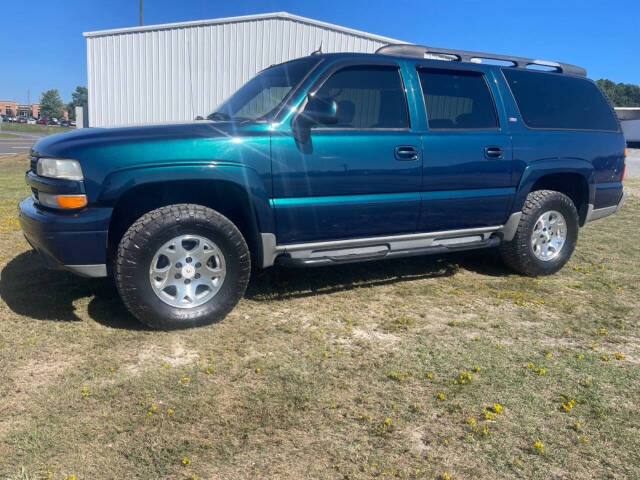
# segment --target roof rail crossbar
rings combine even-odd
[[[520,57],[498,54],[441,48],[408,44],[389,44],[378,49],[375,54],[423,58],[460,61],[465,62],[480,63],[482,59],[507,62],[511,62],[513,67],[522,68],[526,68],[531,65],[538,66],[547,67],[561,73],[577,75],[586,77],[586,70],[581,67],[569,64],[559,62]]]

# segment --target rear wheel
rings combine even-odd
[[[231,221],[216,211],[199,205],[180,204],[159,208],[144,215],[128,229],[119,244],[115,271],[116,283],[124,304],[138,319],[152,328],[175,329],[206,325],[222,319],[233,309],[244,293],[250,274],[250,254],[243,236]]]
[[[554,273],[561,269],[571,257],[577,241],[578,233],[578,216],[575,206],[569,197],[557,191],[545,190],[538,190],[530,193],[527,197],[515,235],[512,241],[503,243],[500,248],[501,255],[506,264],[516,271],[525,275],[546,275]]]

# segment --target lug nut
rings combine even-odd
[[[187,257],[186,260],[187,263],[191,263],[192,260],[191,257]]]
[[[198,261],[195,265],[196,268],[200,268],[201,267],[201,263],[199,262]]]
[[[196,279],[199,279],[200,278],[200,274],[198,273],[196,273],[195,276]]]
[[[190,282],[190,280],[189,279],[185,279],[184,283],[187,284],[191,283]]]
[[[182,266],[180,262],[177,262],[175,266],[177,267],[175,268],[181,268]]]
[[[180,273],[176,273],[175,275],[175,279],[179,279],[181,278],[181,274]]]

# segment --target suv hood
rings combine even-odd
[[[203,120],[187,123],[165,124],[129,127],[80,129],[70,132],[51,135],[40,140],[33,146],[32,153],[37,156],[48,156],[60,158],[76,158],[81,150],[99,148],[107,145],[111,146],[132,143],[142,143],[162,141],[210,139],[222,137],[234,137],[247,135],[251,131],[255,131],[257,126],[265,127],[264,123],[256,123],[225,121],[224,122]]]

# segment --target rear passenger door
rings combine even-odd
[[[433,231],[459,229],[499,225],[504,222],[515,191],[511,178],[512,168],[512,149],[511,140],[500,121],[497,108],[488,73],[481,69],[439,68],[418,67],[417,71],[422,90],[425,105],[428,130],[422,137],[423,147],[423,174],[421,212],[419,223],[419,231]]]

